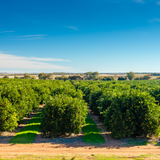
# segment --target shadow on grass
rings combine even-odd
[[[105,141],[104,137],[100,134],[101,132],[101,130],[97,128],[96,124],[95,123],[92,118],[88,115],[86,121],[86,123],[82,129],[84,134],[84,136],[82,138],[83,141],[91,144],[93,145],[97,144],[95,145],[99,144],[98,145],[105,143]]]
[[[26,126],[17,133],[16,132],[16,136],[10,139],[9,143],[20,144],[33,143],[34,139],[36,135],[39,131],[39,127],[41,123],[41,112],[39,112],[33,117],[32,118]]]
[[[136,146],[145,145],[152,144],[156,146],[160,146],[160,141],[159,140],[156,142],[148,138],[147,139],[143,138],[120,138],[121,141],[126,143],[125,144],[127,147],[128,145],[132,146]]]

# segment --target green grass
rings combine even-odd
[[[155,159],[159,159],[160,157],[160,155],[156,154],[156,155],[151,154],[147,155],[131,156],[130,157],[124,156],[113,156],[115,155],[110,156],[94,154],[90,154],[92,155],[78,155],[74,156],[64,155],[51,156],[45,155],[42,156],[28,155],[15,156],[14,158],[0,158],[0,160],[7,160],[5,159],[10,160],[138,160]]]
[[[135,141],[131,140],[133,142],[128,142],[128,144],[133,145],[148,145],[150,143],[146,140],[141,140],[135,139],[133,140]],[[130,141],[129,139],[128,141]]]
[[[137,138],[133,138],[127,139],[129,138],[125,138],[121,140],[126,143],[125,145],[139,146],[140,145],[147,145],[151,143],[149,142],[148,141],[148,140],[140,138],[135,139]]]
[[[160,143],[152,141],[153,144],[157,146],[160,146]]]
[[[129,143],[131,142],[127,143],[131,145],[137,145],[135,146],[140,145],[148,145],[150,143],[148,141],[145,141],[141,142],[135,142]]]
[[[86,123],[82,129],[83,130],[84,136],[82,138],[84,142],[90,143],[94,145],[95,144],[100,144],[105,143],[105,140],[103,136],[99,134],[102,132],[100,131],[102,130],[98,129],[95,123],[92,118],[88,115],[86,121]]]
[[[36,135],[39,131],[39,127],[41,123],[41,116],[40,118],[41,112],[39,112],[33,117],[32,118],[26,126],[17,133],[16,133],[15,137],[14,137],[11,139],[10,139],[9,143],[20,144],[34,143],[33,142]]]

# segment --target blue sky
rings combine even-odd
[[[56,72],[80,72],[97,71],[101,73],[120,72],[127,72],[131,71],[136,72],[160,72],[160,0],[76,0],[13,0],[4,0],[0,2],[0,72],[20,72],[24,73],[43,72],[49,73]]]

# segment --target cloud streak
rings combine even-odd
[[[0,33],[11,33],[16,31],[3,31],[1,32]]]
[[[45,34],[38,34],[34,35],[26,35],[16,36],[18,37],[22,37],[26,38],[31,37],[42,37],[47,35]]]
[[[79,29],[75,26],[64,26],[65,27],[73,30],[77,30]]]
[[[24,57],[12,55],[8,54],[0,53],[0,68],[10,68],[14,69],[12,68],[19,69],[32,69],[32,70],[36,69],[40,70],[40,69],[42,70],[47,69],[51,70],[49,69],[55,70],[55,69],[63,71],[70,70],[72,69],[70,67],[66,67],[52,64],[51,63],[41,62],[44,61],[69,61],[67,60],[58,59],[52,58],[45,58],[29,57]]]
[[[19,39],[17,40],[34,40],[44,38],[42,37],[47,36],[47,34],[37,34],[33,35],[23,35],[13,36]]]
[[[160,5],[160,1],[157,1],[157,5]]]

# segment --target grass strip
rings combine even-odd
[[[156,154],[141,155],[137,156],[120,156],[114,155],[110,156],[102,155],[92,154],[90,155],[85,155],[81,156],[83,155],[69,156],[65,155],[49,156],[45,155],[41,156],[31,155],[23,155],[10,158],[1,158],[0,156],[0,160],[138,160],[155,159],[159,159],[160,157],[160,155]]]
[[[105,143],[105,141],[104,137],[100,134],[101,132],[101,130],[97,128],[97,126],[89,114],[86,119],[86,123],[83,127],[82,130],[84,134],[84,136],[82,138],[83,141],[89,143],[93,144],[92,145],[96,144],[100,145],[99,144]]]
[[[34,143],[33,142],[35,137],[39,131],[39,127],[41,123],[41,111],[39,112],[33,117],[31,119],[27,125],[17,133],[16,133],[15,137],[14,137],[11,139],[10,139],[9,143],[20,144]]]

